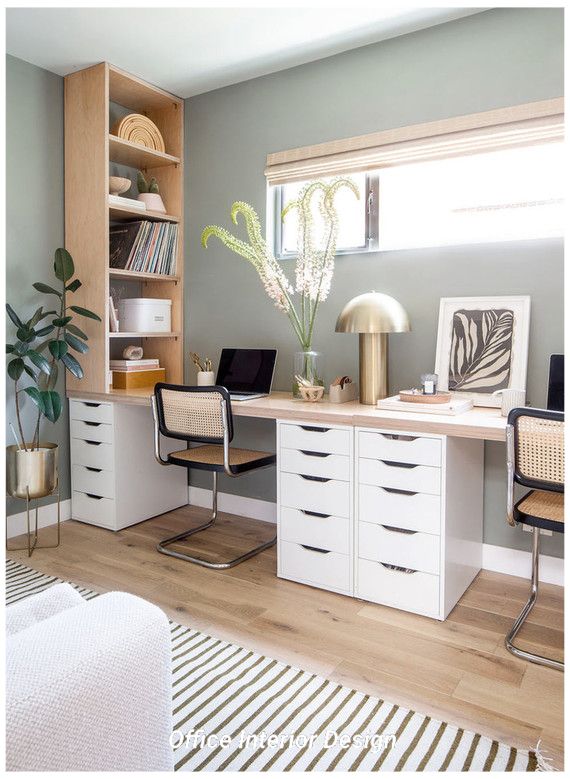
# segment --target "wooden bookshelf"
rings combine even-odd
[[[65,76],[65,215],[66,247],[74,258],[77,274],[84,285],[73,295],[73,303],[95,310],[104,321],[84,320],[81,325],[89,337],[90,352],[81,359],[85,374],[81,382],[67,375],[67,389],[89,392],[108,392],[108,368],[112,343],[114,352],[122,347],[122,340],[144,339],[145,356],[157,358],[165,369],[167,381],[179,384],[183,379],[183,352],[182,345],[183,319],[183,149],[184,107],[183,100],[106,62]],[[109,269],[109,226],[111,222],[123,222],[135,220],[165,221],[178,224],[178,248],[175,276]],[[172,299],[172,333],[111,333],[109,329],[109,296],[126,281],[140,285],[140,297]],[[112,162],[130,167],[129,176],[135,182],[137,169],[156,177],[168,214],[140,210],[127,205],[108,204],[109,171]],[[158,127],[164,139],[166,152],[162,153],[121,139],[112,134],[110,126],[110,103],[148,116]]]

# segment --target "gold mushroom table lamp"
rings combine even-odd
[[[378,399],[385,398],[388,394],[388,333],[397,332],[407,332],[411,329],[407,313],[401,304],[391,296],[373,291],[353,298],[345,306],[337,319],[335,332],[359,333],[359,365],[360,403],[374,405]]]

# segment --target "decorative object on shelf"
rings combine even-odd
[[[358,387],[349,376],[337,376],[329,387],[329,401],[333,403],[345,403],[356,399],[358,395]]]
[[[356,197],[360,197],[358,188],[351,179],[340,178],[330,182],[315,181],[306,185],[301,189],[297,199],[287,204],[282,212],[282,220],[295,210],[298,215],[299,225],[297,253],[294,284],[289,280],[264,239],[258,215],[250,205],[240,201],[233,203],[230,216],[236,225],[239,214],[244,217],[249,243],[237,238],[222,227],[209,225],[204,228],[201,239],[203,247],[207,248],[209,239],[213,235],[220,239],[224,245],[250,262],[257,272],[269,297],[273,300],[277,308],[286,313],[305,355],[311,354],[315,322],[319,305],[328,298],[332,282],[339,224],[339,217],[335,204],[335,196],[342,187],[350,188]],[[298,369],[296,356],[294,373],[310,379],[302,366]],[[297,308],[292,299],[296,291],[300,296],[300,304]],[[320,234],[317,236],[315,214],[319,214]],[[311,367],[311,359],[302,358],[308,372]],[[298,396],[298,384],[294,383],[294,395]],[[322,376],[318,376],[320,384],[324,384]]]
[[[30,529],[30,502],[57,492],[58,515],[56,547],[60,539],[60,513],[57,444],[43,442],[40,437],[42,419],[55,423],[62,413],[62,399],[56,388],[59,368],[61,364],[77,378],[82,379],[83,371],[77,359],[70,353],[70,349],[82,354],[88,353],[87,336],[73,321],[75,315],[101,321],[98,315],[80,306],[67,304],[68,294],[76,292],[81,286],[81,280],[73,278],[75,271],[72,257],[64,248],[56,249],[54,260],[54,273],[62,288],[58,290],[42,282],[32,284],[38,293],[56,296],[57,310],[44,311],[43,306],[38,307],[30,319],[23,321],[10,305],[6,304],[8,316],[16,328],[16,341],[5,346],[10,357],[7,367],[8,376],[14,383],[15,408],[18,432],[15,445],[6,448],[7,490],[9,496],[26,499],[27,531],[27,548],[29,557],[37,546],[38,536],[38,506],[36,501],[35,526],[33,538]],[[37,415],[31,440],[24,434],[21,405],[23,396],[27,396],[37,407]],[[26,386],[20,384],[24,376],[32,381]]]
[[[166,380],[166,373],[164,368],[156,367],[149,368],[145,367],[137,370],[128,370],[112,369],[112,385],[114,389],[121,389],[126,390],[139,389],[147,387],[152,388],[155,384]]]
[[[399,395],[399,400],[403,402],[418,404],[442,404],[449,403],[452,398],[452,393],[448,392],[424,393],[420,390],[415,388],[408,390],[400,390]]]
[[[500,397],[501,401],[501,415],[507,417],[511,410],[515,408],[520,408],[525,406],[526,398],[525,390],[513,388],[496,390],[494,395]]]
[[[305,386],[324,386],[323,369],[322,370],[323,357],[322,353],[312,350],[295,352],[294,357],[294,369],[293,396],[298,398],[302,396],[300,389],[299,376],[305,380]]]
[[[421,375],[422,391],[424,395],[435,395],[437,392],[438,376],[439,375],[435,374],[426,373]]]
[[[324,391],[324,386],[309,386],[299,385],[299,389],[302,401],[313,402],[317,402],[323,399]]]
[[[141,361],[143,357],[144,352],[142,347],[134,345],[129,345],[123,349],[122,356],[124,360],[135,361]]]
[[[471,397],[477,406],[501,407],[501,399],[495,392],[501,389],[526,388],[526,381],[530,317],[530,296],[514,296],[510,297],[486,297],[442,298],[440,302],[435,371],[439,374],[440,390],[448,390],[463,397]]]
[[[389,295],[372,291],[353,298],[344,307],[337,320],[335,330],[337,332],[359,333],[359,368],[360,402],[372,406],[380,399],[388,396],[388,333],[407,332],[411,329],[407,313],[400,303]]]
[[[109,296],[109,326],[111,332],[120,332],[120,325],[118,317],[117,310],[114,303],[113,296]]]
[[[125,192],[129,190],[131,186],[131,180],[128,178],[116,176],[109,176],[109,194],[113,196],[118,196]]]
[[[115,135],[124,140],[141,145],[156,151],[165,153],[165,146],[163,138],[157,126],[147,117],[141,114],[131,113],[116,122],[111,131]]]
[[[138,200],[144,202],[147,209],[161,213],[166,213],[166,209],[160,193],[158,182],[154,176],[147,182],[142,172],[138,171],[137,176]]]
[[[171,332],[171,313],[172,301],[168,299],[154,298],[126,298],[119,301],[119,309],[121,328],[121,332],[134,333]]]
[[[398,395],[383,399],[378,400],[376,404],[377,408],[384,410],[400,412],[404,411],[414,413],[438,414],[448,416],[453,416],[467,412],[473,407],[473,401],[469,398],[462,398],[451,395],[445,403],[433,402],[433,395],[428,402],[426,395],[424,397],[419,389],[417,397],[423,399],[409,403],[409,397],[404,400],[402,397],[402,392]]]

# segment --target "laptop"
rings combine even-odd
[[[549,376],[547,402],[547,410],[564,411],[564,354],[554,354],[550,356]]]
[[[216,380],[216,385],[225,387],[229,392],[232,401],[242,401],[251,400],[269,395],[273,380],[277,351],[276,349],[252,349],[222,348]]]

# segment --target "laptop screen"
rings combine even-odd
[[[551,355],[550,362],[548,390],[547,405],[547,410],[564,411],[564,355],[560,354]]]
[[[222,351],[216,381],[217,385],[225,387],[229,392],[246,393],[259,393],[268,394],[271,390],[277,350],[273,349],[244,349],[224,348]]]

